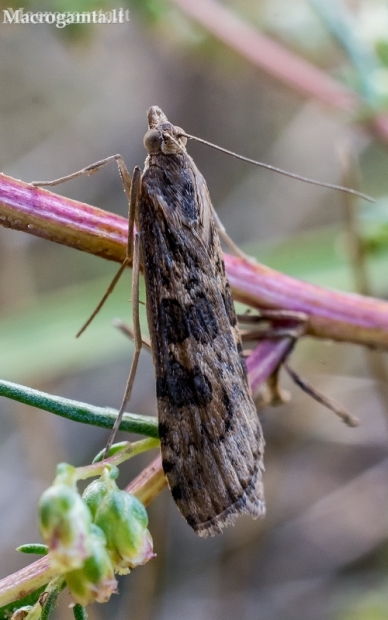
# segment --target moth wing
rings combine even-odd
[[[197,533],[204,536],[217,533],[240,513],[246,512],[256,517],[264,512],[264,504],[261,477],[263,467],[262,458],[264,443],[256,410],[250,394],[240,350],[235,315],[223,263],[218,236],[213,223],[207,189],[197,187],[199,182],[207,185],[191,166],[177,166],[175,172],[170,159],[143,174],[138,216],[142,242],[147,298],[147,311],[156,375],[158,409],[163,467],[173,496],[182,514]],[[204,213],[209,231],[205,230]]]

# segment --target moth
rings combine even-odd
[[[264,440],[256,409],[250,393],[232,296],[225,270],[220,242],[206,181],[187,152],[181,130],[170,123],[160,108],[153,106],[148,112],[149,131],[145,134],[144,142],[148,154],[140,180],[135,213],[135,222],[139,232],[146,290],[146,305],[152,352],[155,369],[157,401],[163,469],[173,497],[182,515],[195,532],[202,536],[217,534],[241,512],[257,517],[265,512],[262,482]]]

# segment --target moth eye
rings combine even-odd
[[[179,126],[175,126],[175,130],[177,135],[179,138],[180,142],[184,145],[186,145],[187,141],[187,139],[185,136],[179,135],[186,132],[180,127]]]
[[[162,142],[162,138],[159,131],[154,129],[151,129],[145,134],[143,142],[146,149],[150,154],[160,151],[161,144]]]

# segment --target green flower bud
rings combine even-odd
[[[43,493],[39,503],[39,520],[41,535],[51,551],[50,558],[51,566],[60,572],[66,571],[81,567],[84,561],[90,554],[88,537],[92,520],[90,511],[76,490],[74,468],[61,464],[58,469],[58,474],[52,486]]]
[[[93,521],[98,507],[109,490],[117,490],[117,485],[113,481],[119,476],[119,471],[117,467],[112,467],[111,469],[105,468],[101,477],[90,484],[88,486],[83,493],[82,498],[87,505],[92,515]]]
[[[93,521],[94,520],[98,508],[108,491],[106,483],[100,477],[100,479],[93,481],[85,490],[82,496],[83,500],[88,507],[92,516]]]
[[[145,508],[137,498],[124,491],[119,490],[114,481],[110,480],[107,484],[107,491],[96,511],[94,519],[96,524],[104,531],[107,541],[107,547],[110,552],[115,571],[121,574],[127,573],[136,566],[145,563],[154,556],[152,538],[147,528],[148,518]]]
[[[75,602],[83,606],[96,601],[101,603],[107,602],[112,594],[117,592],[117,583],[114,575],[114,571],[110,556],[106,548],[106,541],[104,533],[96,525],[92,524],[89,536],[89,546],[91,554],[85,561],[81,568],[66,573],[66,581]]]

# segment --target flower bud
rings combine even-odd
[[[103,499],[110,489],[116,490],[117,486],[115,483],[111,484],[111,481],[118,477],[119,471],[117,467],[112,467],[111,469],[105,468],[101,477],[87,486],[82,496],[83,501],[86,503],[92,515],[93,520],[94,520],[96,512]]]
[[[85,561],[81,568],[66,573],[66,581],[75,602],[83,606],[96,601],[101,603],[107,602],[112,594],[117,592],[117,584],[111,559],[106,547],[106,541],[104,532],[92,523],[89,536],[89,546],[91,554]]]
[[[107,485],[107,491],[96,511],[94,519],[96,524],[104,531],[107,542],[107,547],[110,552],[115,571],[121,574],[128,573],[131,568],[145,563],[154,556],[152,538],[147,528],[148,518],[145,508],[137,498],[124,491],[119,490],[114,480],[108,480]]]
[[[60,572],[64,572],[80,567],[90,554],[88,537],[92,520],[89,509],[83,501],[76,488],[75,479],[75,469],[68,465],[62,463],[58,468],[58,474],[52,486],[43,493],[39,503],[39,513],[40,531],[51,552],[50,557],[51,566]]]

